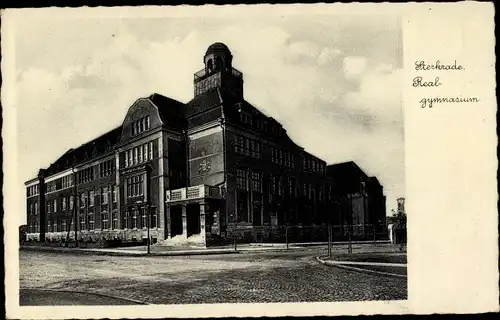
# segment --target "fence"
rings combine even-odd
[[[280,234],[284,234],[284,241],[288,243],[326,242],[330,239],[332,242],[341,241],[373,241],[388,240],[388,233],[386,229],[380,226],[368,224],[364,224],[362,225],[335,225],[329,226],[325,225],[317,226],[286,226],[280,227]]]

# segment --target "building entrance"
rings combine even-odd
[[[170,210],[171,220],[171,237],[173,237],[177,235],[181,235],[183,233],[182,220],[182,208],[179,204],[175,206],[171,206]]]
[[[201,231],[200,226],[200,211],[199,204],[188,204],[186,207],[186,211],[187,233],[187,237],[190,237],[191,235],[200,234]]]

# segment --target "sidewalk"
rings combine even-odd
[[[356,261],[336,260],[332,258],[324,257],[316,257],[319,263],[330,266],[350,270],[378,275],[390,276],[392,277],[407,278],[407,264],[405,263],[370,262],[366,261]]]
[[[318,249],[326,249],[328,242],[317,242],[315,243],[291,243],[287,245],[284,243],[260,243],[238,244],[235,251],[234,245],[221,246],[204,248],[190,248],[170,246],[161,246],[151,245],[150,252],[149,256],[171,256],[194,255],[227,254],[234,254],[248,252],[276,252]],[[147,256],[147,246],[108,248],[77,248],[55,247],[33,246],[21,246],[20,250],[72,253],[122,256]],[[354,248],[360,249],[364,247],[373,248],[373,242],[359,241],[361,242],[352,242]],[[348,242],[333,242],[333,249],[344,249],[343,246],[347,246]],[[376,244],[376,248],[381,249],[390,245],[384,241]]]

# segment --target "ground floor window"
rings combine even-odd
[[[118,229],[118,221],[117,212],[113,212],[112,215],[112,229]]]
[[[92,231],[96,228],[95,227],[94,214],[92,213],[93,214],[89,214],[88,221],[89,219],[89,230]]]
[[[142,228],[147,228],[147,209],[145,208],[141,208],[141,224]]]
[[[132,229],[137,229],[137,210],[135,209],[133,209],[132,218]]]
[[[129,227],[129,222],[128,224],[129,216],[130,214],[128,210],[126,210],[123,219],[123,223],[124,229],[128,229]]]
[[[102,229],[103,230],[107,230],[109,228],[108,221],[108,214],[107,212],[103,212],[101,215]]]
[[[152,207],[151,210],[151,214],[150,227],[152,228],[156,228],[157,226],[157,216],[156,207]]]
[[[237,221],[240,222],[248,222],[248,192],[238,190],[237,193]]]

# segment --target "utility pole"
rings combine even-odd
[[[352,194],[348,194],[349,202],[349,207],[350,211],[349,216],[348,237],[348,253],[351,254],[352,254],[352,216],[353,212],[352,207]]]
[[[78,225],[77,206],[77,177],[76,172],[74,167],[72,168],[73,174],[73,181],[74,179],[73,188],[73,203],[74,219],[75,233],[74,231],[75,241],[75,248],[79,247],[78,246],[78,238],[77,233]]]
[[[331,214],[329,214],[328,217],[328,256],[331,257],[332,255],[332,235],[331,218]]]
[[[151,166],[148,164],[146,164],[146,207],[143,209],[146,210],[147,220],[147,253],[149,256],[150,252],[150,224],[151,206],[151,202],[150,187],[151,183],[150,179],[151,173]]]

